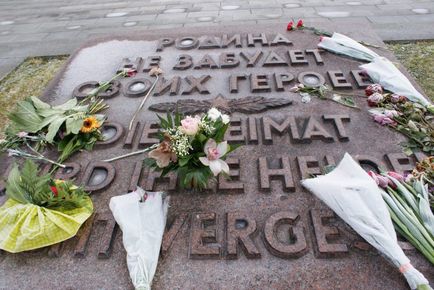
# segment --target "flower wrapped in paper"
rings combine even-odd
[[[135,289],[146,290],[150,290],[157,265],[163,234],[165,229],[169,200],[162,192],[146,192],[138,187],[135,192],[111,198],[109,205],[115,219],[122,231],[123,235],[123,243],[124,247],[127,252],[127,263],[131,279]]]
[[[75,236],[81,226],[91,215],[93,211],[93,205],[91,199],[81,188],[74,185],[70,181],[52,180],[49,175],[39,176],[37,166],[31,161],[27,159],[21,171],[16,165],[11,171],[7,181],[6,193],[9,198],[0,209],[0,249],[13,253],[37,249],[61,242]]]
[[[396,235],[389,212],[385,203],[382,198],[382,193],[375,182],[347,152],[344,157],[337,167],[329,173],[315,178],[302,180],[302,184],[310,191],[327,205],[342,219],[369,243],[390,260],[400,271],[405,277],[411,289],[431,289],[428,280],[417,270],[410,263],[410,261],[399,246]]]

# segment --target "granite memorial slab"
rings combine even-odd
[[[319,37],[307,31],[286,32],[286,24],[245,27],[228,27],[155,31],[91,41],[73,54],[42,97],[56,104],[64,102],[72,97],[82,98],[100,82],[108,80],[119,71],[128,68],[137,70],[137,75],[114,80],[110,91],[100,95],[110,106],[106,113],[109,118],[103,129],[106,140],[98,144],[93,151],[76,154],[68,160],[67,167],[56,172],[58,178],[73,178],[91,192],[96,212],[85,224],[76,237],[51,247],[19,254],[0,253],[0,289],[132,289],[121,235],[108,207],[110,198],[133,190],[139,185],[149,191],[167,191],[171,196],[168,221],[153,289],[409,289],[403,276],[329,209],[301,186],[300,180],[319,173],[323,166],[336,164],[347,151],[367,169],[381,168],[401,172],[409,171],[423,155],[405,156],[398,144],[404,139],[396,133],[373,122],[369,116],[363,90],[370,82],[359,69],[360,62],[317,49]],[[157,116],[175,108],[192,115],[207,111],[212,106],[232,115],[232,120],[226,138],[230,143],[244,145],[229,155],[230,181],[222,178],[203,192],[182,191],[177,185],[177,177],[172,174],[165,178],[143,166],[143,154],[109,163],[102,160],[141,149],[156,143]],[[288,90],[298,82],[312,86],[326,84],[337,91],[353,94],[358,110],[313,97],[309,103],[303,103],[300,96]],[[322,27],[331,31],[343,32],[356,39],[384,46],[380,39],[365,25],[351,24],[344,27]],[[401,242],[406,254],[430,282],[434,283],[434,268],[409,243]],[[164,71],[140,114],[129,129],[129,121],[155,79],[148,71],[157,65]],[[12,160],[2,157],[0,174],[6,177]],[[386,49],[374,49],[378,53],[394,59]],[[4,181],[0,186],[4,195]]]

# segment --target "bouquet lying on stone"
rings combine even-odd
[[[123,70],[108,81],[100,83],[96,88],[89,92],[87,96],[80,101],[74,98],[61,105],[53,106],[42,101],[38,98],[33,96],[18,103],[14,111],[9,114],[10,124],[6,131],[6,140],[0,140],[0,152],[8,150],[10,156],[15,156],[46,161],[62,167],[61,163],[67,159],[74,153],[81,150],[91,150],[96,142],[103,139],[100,129],[106,118],[103,114],[97,114],[109,107],[98,96],[99,93],[110,90],[114,80],[122,76],[126,77],[135,75],[132,70]],[[40,152],[48,144],[54,145],[60,153],[57,163],[43,156]]]
[[[8,176],[6,189],[7,201],[0,209],[0,249],[13,253],[35,249],[58,243],[74,236],[82,225],[91,215],[93,211],[93,204],[87,193],[80,187],[75,186],[71,181],[58,180],[52,180],[49,174],[40,175],[37,165],[32,160],[26,160],[21,171],[16,164]]]
[[[417,179],[413,178],[406,183],[403,176],[395,172],[384,173],[380,175],[370,171],[369,174],[383,191],[381,191],[383,198],[387,205],[393,221],[396,230],[404,237],[428,259],[434,265],[434,216],[430,207],[430,199],[432,199],[432,195],[429,191],[429,181],[422,176]]]
[[[373,117],[375,121],[382,125],[386,125],[390,127],[404,135],[408,138],[408,142],[402,144],[405,153],[409,155],[415,151],[420,150],[430,155],[434,154],[434,114],[423,105],[417,102],[413,102],[404,96],[385,91],[381,85],[374,84],[367,87],[365,91],[367,97],[368,105],[375,108],[371,109],[370,113]]]
[[[223,114],[214,107],[205,114],[201,116],[184,116],[176,112],[173,118],[168,112],[166,120],[159,116],[161,129],[159,133],[160,143],[155,145],[145,161],[145,165],[149,166],[157,171],[161,171],[161,175],[164,176],[171,172],[177,172],[181,188],[188,188],[203,189],[207,187],[209,181],[213,179],[220,174],[229,174],[229,169],[228,164],[224,161],[227,154],[235,150],[238,146],[230,146],[224,139],[225,133],[229,125],[230,119],[228,115]]]
[[[329,173],[315,178],[302,180],[302,185],[320,199],[328,206],[343,220],[357,232],[362,237],[390,261],[405,277],[411,289],[433,289],[429,286],[429,282],[419,271],[414,268],[405,254],[399,245],[392,221],[394,212],[389,212],[387,205],[383,200],[384,192],[379,188],[375,182],[353,158],[347,152],[344,157],[336,168]]]

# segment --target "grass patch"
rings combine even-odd
[[[40,96],[49,82],[56,74],[67,58],[67,56],[58,56],[54,57],[40,57],[28,58],[19,66],[0,81],[0,139],[8,123],[7,113],[15,107],[16,102],[30,96]]]
[[[423,89],[425,94],[434,102],[434,40],[429,41],[404,42],[390,43],[387,44],[388,48],[390,49],[409,72],[417,81]]]

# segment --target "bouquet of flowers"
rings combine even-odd
[[[383,87],[377,83],[366,87],[365,93],[367,97],[368,105],[374,108],[369,111],[375,121],[382,125],[386,125],[406,136],[410,141],[402,145],[405,153],[409,155],[415,151],[420,150],[431,155],[434,154],[434,115],[424,106],[419,103],[409,101],[407,97],[400,95],[384,91]]]
[[[13,253],[35,249],[58,243],[74,236],[85,221],[89,218],[93,211],[93,204],[87,193],[80,187],[75,186],[71,181],[58,180],[52,180],[49,174],[40,176],[37,165],[32,160],[26,160],[21,171],[16,164],[7,178],[6,194],[9,198],[0,209],[0,249]]]
[[[403,176],[395,172],[389,172],[380,175],[370,171],[369,174],[374,180],[380,188],[386,191],[381,191],[383,198],[387,205],[396,230],[412,244],[434,265],[434,216],[430,208],[430,199],[433,195],[429,192],[428,183],[423,177],[421,177],[410,182],[405,181]]]
[[[159,116],[161,129],[159,133],[160,143],[153,146],[148,155],[149,158],[145,159],[145,165],[149,166],[157,171],[161,171],[161,175],[164,176],[170,172],[177,172],[181,188],[188,188],[203,189],[207,186],[210,179],[213,179],[221,173],[228,174],[229,170],[228,164],[224,161],[227,154],[234,150],[239,146],[230,146],[224,139],[225,133],[229,125],[230,119],[228,115],[222,113],[215,108],[211,108],[207,113],[201,116],[184,116],[176,112],[173,119],[169,112],[166,119]]]
[[[18,102],[16,109],[8,115],[11,122],[6,131],[6,140],[0,140],[0,152],[8,150],[10,156],[16,156],[33,159],[48,161],[58,166],[70,156],[74,153],[80,150],[91,150],[96,142],[103,139],[100,129],[106,119],[105,115],[97,114],[109,107],[98,96],[99,92],[104,92],[110,89],[114,80],[120,76],[129,77],[135,74],[129,70],[124,70],[114,76],[111,80],[101,83],[79,102],[75,97],[63,104],[56,106],[52,106],[33,96],[22,101]],[[57,162],[51,161],[38,152],[48,144],[55,145],[60,154]],[[28,151],[22,150],[23,144]]]

